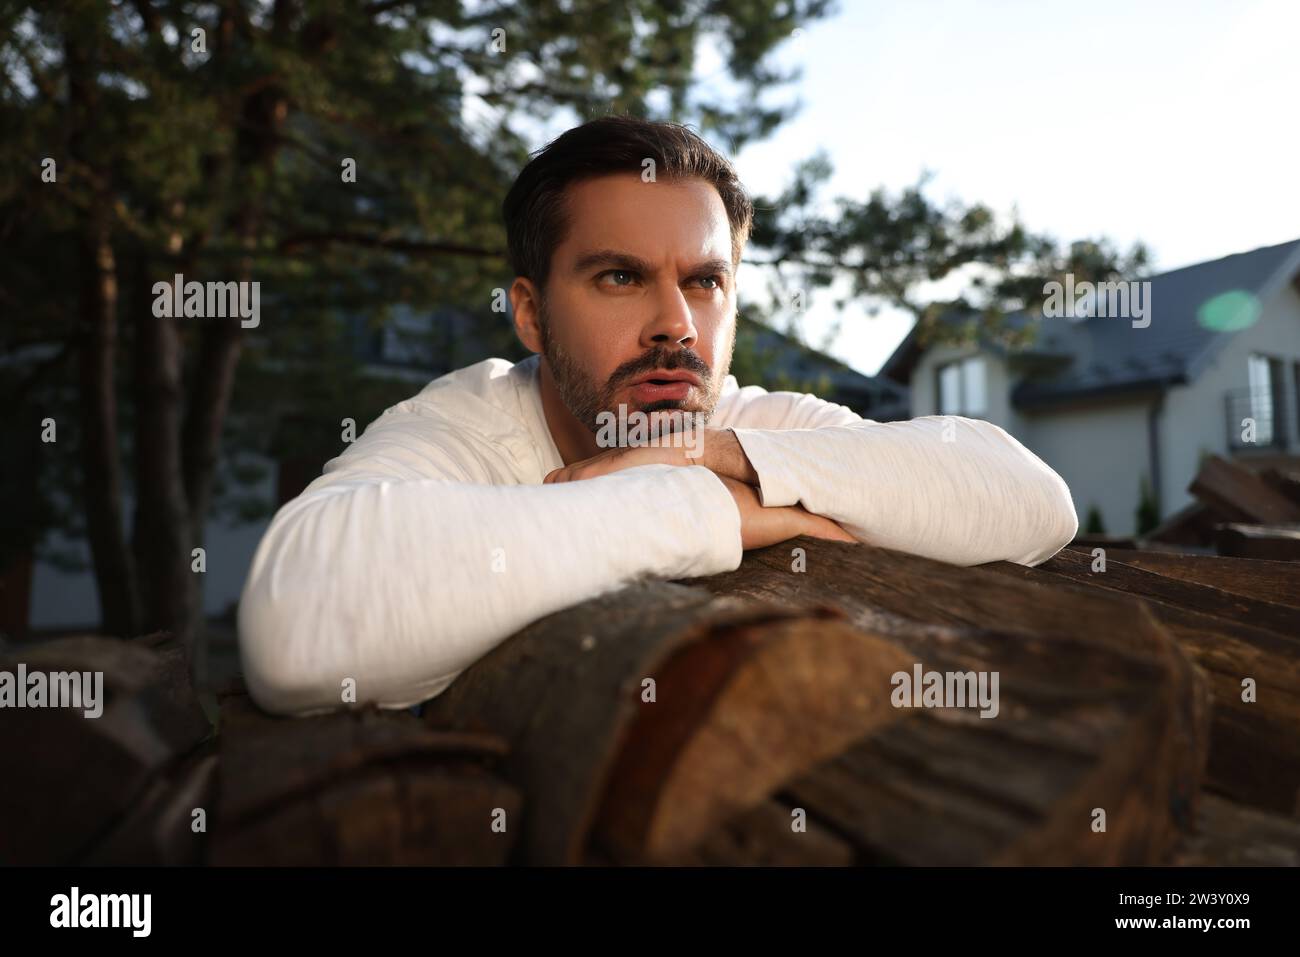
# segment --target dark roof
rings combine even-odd
[[[815,382],[825,377],[830,388],[820,397],[847,406],[862,416],[878,421],[889,421],[909,417],[908,388],[881,376],[868,376],[774,328],[742,316],[738,321],[738,332],[748,337],[756,351],[770,361],[772,373],[784,373],[796,381]]]
[[[1236,331],[1230,324],[1215,329],[1215,298],[1234,292],[1241,301],[1258,304],[1271,295],[1278,284],[1289,280],[1300,266],[1300,239],[1177,269],[1143,279],[1150,280],[1150,326],[1135,329],[1128,319],[1097,317],[1079,320],[1037,318],[1021,313],[1008,318],[1013,325],[1040,323],[1041,330],[1029,352],[1066,357],[1069,363],[1055,376],[1024,380],[1013,390],[1013,402],[1020,407],[1103,393],[1160,387],[1192,380]],[[905,379],[924,350],[915,342],[915,328],[882,366],[880,374],[899,380]],[[1232,300],[1219,299],[1216,303],[1230,305]]]

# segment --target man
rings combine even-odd
[[[751,228],[752,206],[729,163],[683,126],[607,117],[568,131],[531,159],[503,202],[510,259],[516,276],[509,291],[516,334],[535,355],[517,365],[493,358],[443,377],[383,414],[300,495],[277,513],[255,555],[240,604],[239,631],[245,675],[252,697],[268,711],[303,714],[370,702],[386,707],[406,707],[441,693],[468,665],[535,619],[644,578],[690,578],[734,570],[744,551],[804,534],[889,547],[959,564],[1006,560],[1033,565],[1057,553],[1078,531],[1075,511],[1063,480],[1003,430],[986,422],[947,416],[880,425],[815,396],[740,386],[728,373],[736,329],[735,273]],[[658,444],[611,447],[612,436],[632,434],[637,418],[660,429]]]

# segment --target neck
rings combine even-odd
[[[592,432],[586,428],[569,412],[560,395],[547,360],[543,356],[539,363],[539,384],[545,421],[565,466],[592,457],[601,451]]]

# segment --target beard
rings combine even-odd
[[[704,395],[698,400],[661,400],[641,405],[629,403],[628,413],[635,410],[647,414],[662,410],[674,410],[691,413],[686,419],[695,419],[698,424],[705,424],[715,411],[723,382],[728,372],[735,344],[735,327],[718,374],[714,375],[697,353],[687,349],[657,347],[639,358],[616,368],[605,383],[598,385],[571,354],[555,341],[551,333],[551,319],[544,298],[539,302],[539,316],[544,356],[549,364],[557,390],[565,406],[578,422],[595,434],[601,432],[600,415],[606,412],[618,414],[615,399],[618,391],[632,380],[651,371],[681,369],[695,374],[702,384],[695,391]],[[666,433],[674,430],[669,424],[682,417],[662,416],[660,426]]]

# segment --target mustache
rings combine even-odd
[[[710,370],[706,363],[695,353],[688,350],[675,350],[670,352],[658,350],[618,368],[610,378],[610,386],[638,377],[646,373],[659,370],[670,371],[681,369],[696,374],[704,385],[708,385],[710,377]]]

